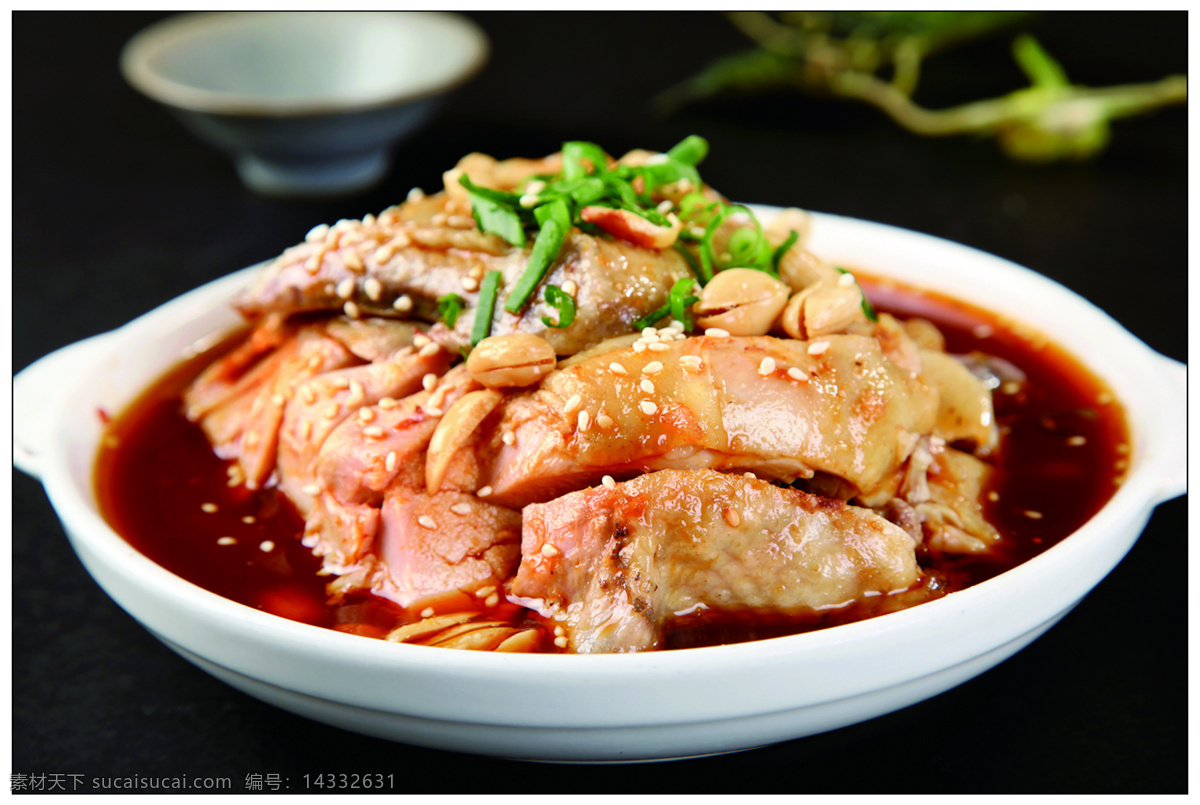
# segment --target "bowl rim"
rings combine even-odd
[[[480,71],[490,56],[491,48],[486,34],[475,22],[461,15],[443,11],[360,10],[344,12],[298,11],[211,11],[176,14],[151,24],[131,37],[120,52],[119,67],[127,82],[141,93],[162,104],[189,112],[244,117],[268,117],[331,116],[373,111],[446,93],[466,83]],[[444,26],[461,36],[466,46],[460,53],[460,62],[448,79],[438,83],[401,79],[390,88],[348,100],[346,94],[315,94],[308,97],[280,98],[267,95],[203,89],[164,77],[152,67],[152,57],[176,43],[219,27],[273,17],[295,19],[330,13],[404,20],[432,31],[438,26]]]
[[[851,655],[899,642],[931,625],[956,631],[963,645],[939,648],[941,658],[954,651],[962,663],[1060,616],[1101,580],[1134,543],[1151,509],[1164,498],[1160,480],[1152,471],[1161,460],[1136,449],[1129,476],[1104,507],[1083,526],[1041,554],[996,577],[941,599],[867,620],[801,634],[737,644],[621,655],[502,655],[478,652],[434,651],[428,647],[386,643],[291,621],[223,598],[182,579],[136,551],[108,525],[96,507],[93,488],[81,490],[69,471],[70,434],[62,421],[72,394],[64,394],[55,405],[58,430],[43,470],[43,483],[73,542],[79,538],[121,572],[128,581],[192,611],[197,617],[219,617],[227,630],[280,651],[299,652],[325,667],[353,665],[376,674],[402,668],[414,674],[425,670],[514,684],[532,675],[546,681],[548,672],[563,671],[573,685],[581,678],[628,682],[653,675],[687,672],[710,680],[755,666],[758,674],[799,662],[824,663],[827,652],[840,648]],[[1125,343],[1126,360],[1146,363],[1142,378],[1153,375],[1152,351],[1084,298],[1032,271],[976,249],[920,233],[839,216],[814,214],[814,228],[826,220],[831,226],[917,237],[922,244],[953,249],[1015,269],[1033,286],[1051,288],[1089,321]],[[105,349],[111,354],[135,344],[147,325],[180,318],[180,314],[199,305],[212,310],[257,267],[250,267],[187,293],[118,329]],[[1149,442],[1161,437],[1162,424],[1140,420],[1135,409],[1153,399],[1154,388],[1121,387],[1085,362],[1109,382],[1124,404],[1132,439]],[[1019,590],[1039,592],[1036,608],[1017,619],[997,619],[994,630],[963,631],[961,612],[975,610],[998,616]],[[896,679],[932,673],[931,658],[908,657],[886,672]],[[333,700],[384,709],[390,706],[373,693],[354,690],[342,684]],[[330,697],[330,688],[318,679],[302,679],[303,672],[279,669],[300,692]],[[856,695],[858,679],[831,683],[840,696]],[[86,388],[96,370],[76,379],[79,388]],[[93,473],[96,443],[90,445],[90,468]],[[129,388],[128,401],[142,390]],[[170,364],[155,365],[159,373]]]

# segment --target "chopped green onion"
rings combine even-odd
[[[464,173],[460,178],[460,182],[468,191],[471,200],[473,213],[481,231],[496,234],[515,247],[524,248],[525,242],[524,223],[515,208],[519,208],[519,197],[513,194],[475,186]]]
[[[437,309],[439,316],[445,323],[447,327],[454,328],[458,317],[466,304],[465,300],[457,294],[451,293],[438,298],[437,303]]]
[[[631,326],[634,331],[639,331],[644,328],[653,324],[670,314],[671,308],[670,302],[667,303],[655,310],[634,321]]]
[[[691,292],[697,285],[696,279],[686,277],[675,282],[669,294],[668,304],[672,318],[684,324],[684,331],[689,332],[694,329],[694,323],[690,314],[690,307],[700,299]]]
[[[693,272],[699,280],[701,285],[706,284],[712,277],[711,273],[704,274],[702,266],[698,263],[696,258],[685,248],[677,241],[674,247],[684,258]]]
[[[481,282],[477,306],[475,312],[471,335],[471,347],[475,346],[489,334],[494,313],[498,292],[498,287],[503,273],[498,270],[487,271]]]
[[[790,230],[789,236],[773,253],[771,259],[771,266],[775,273],[778,274],[780,264],[783,257],[799,239],[799,233],[795,230]]]
[[[574,320],[576,312],[575,300],[558,286],[548,285],[545,290],[545,300],[548,305],[559,310],[558,322],[554,323],[549,317],[542,317],[542,321],[546,326],[559,329],[568,327]]]
[[[700,163],[707,155],[709,147],[705,139],[697,135],[690,135],[667,152],[668,156],[674,160],[685,164],[694,166]]]
[[[516,314],[522,310],[542,280],[549,268],[557,258],[570,227],[570,215],[564,202],[559,199],[535,208],[535,215],[541,226],[530,253],[528,265],[505,303],[505,311]]]
[[[865,293],[860,286],[858,286],[862,300],[861,305],[863,312],[867,319],[873,322],[877,322],[878,318],[877,313],[868,299]],[[846,269],[839,267],[834,268],[843,275],[852,273]],[[858,284],[855,280],[856,287]]]
[[[592,172],[598,174],[607,171],[607,156],[600,147],[592,143],[577,141],[564,143],[562,150],[563,166],[562,174],[565,180],[571,181],[587,175],[588,171],[582,162],[586,160],[592,164]]]

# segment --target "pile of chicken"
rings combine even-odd
[[[245,342],[206,369],[185,393],[185,408],[229,465],[231,483],[279,487],[306,520],[303,543],[323,559],[334,598],[365,590],[394,601],[413,616],[391,639],[430,642],[484,649],[625,652],[657,648],[674,618],[698,612],[754,609],[777,615],[817,613],[923,589],[921,557],[994,551],[1001,537],[983,517],[980,499],[997,436],[989,387],[945,350],[941,335],[930,322],[867,316],[858,284],[805,250],[803,236],[782,256],[778,275],[738,267],[719,272],[699,293],[693,333],[677,322],[633,331],[633,322],[664,305],[674,282],[692,274],[671,238],[618,215],[597,215],[598,235],[572,230],[545,280],[573,295],[578,315],[568,327],[552,327],[559,313],[537,296],[519,315],[497,306],[488,337],[468,351],[480,279],[498,269],[507,287],[520,275],[530,253],[479,229],[458,176],[465,172],[476,185],[514,190],[535,174],[554,173],[559,159],[498,161],[473,153],[447,175],[443,193],[419,194],[375,216],[319,227],[272,262],[234,304],[254,326]],[[557,623],[556,636],[446,610],[440,603],[462,594],[521,603]],[[808,228],[807,215],[790,209],[765,227],[773,246]],[[467,302],[452,328],[440,321],[435,301],[452,292]],[[736,214],[724,225],[731,231],[750,222]]]

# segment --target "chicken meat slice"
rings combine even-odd
[[[500,303],[495,306],[490,333],[530,332],[546,338],[560,356],[574,354],[600,339],[632,331],[632,322],[663,305],[674,282],[691,274],[686,260],[673,249],[661,251],[637,246],[622,240],[572,230],[542,283],[562,287],[573,282],[577,313],[573,324],[561,329],[545,324],[543,317],[557,323],[559,313],[537,292],[521,312],[514,314],[504,310],[505,290],[513,288],[528,266],[531,243],[520,249],[477,229],[468,206],[445,193],[406,202],[362,221],[344,221],[318,232],[273,260],[235,301],[235,306],[251,320],[273,312],[348,310],[351,314],[389,316],[436,322],[429,335],[453,352],[468,346],[478,303],[480,282],[488,271],[501,271]],[[452,329],[441,322],[437,300],[451,293],[463,298],[465,306]]]
[[[557,617],[565,616],[570,649],[580,653],[641,651],[658,647],[672,619],[704,609],[727,610],[747,607],[763,612],[802,616],[839,608],[859,599],[908,591],[921,580],[913,540],[905,531],[869,510],[753,479],[706,470],[663,470],[617,484],[576,491],[545,504],[531,504],[523,509],[522,561],[511,587],[512,594]]]
[[[856,490],[871,490],[906,460],[918,437],[933,427],[938,394],[919,378],[890,364],[873,338],[839,334],[807,342],[769,337],[698,337],[660,343],[657,350],[637,350],[638,344],[594,352],[547,375],[536,390],[511,395],[463,449],[474,451],[479,472],[465,488],[491,487],[493,500],[510,507],[545,501],[571,490],[598,482],[606,474],[619,479],[662,468],[751,471],[765,478],[789,482],[821,473],[840,478]]]

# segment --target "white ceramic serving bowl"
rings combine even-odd
[[[116,412],[188,351],[238,322],[223,303],[249,279],[250,268],[187,294],[114,332],[59,350],[15,378],[16,464],[41,479],[81,561],[108,594],[170,648],[218,678],[266,702],[342,728],[408,743],[497,756],[566,761],[633,761],[730,751],[806,736],[879,716],[945,691],[1008,658],[1059,620],[1121,560],[1139,535],[1155,505],[1185,492],[1185,366],[1155,353],[1088,302],[1041,276],[998,258],[929,236],[851,219],[817,214],[811,244],[829,260],[946,293],[1031,325],[1077,355],[1109,384],[1126,408],[1133,434],[1128,480],[1105,507],[1077,532],[1027,563],[967,590],[897,613],[812,633],[737,645],[630,655],[505,655],[392,644],[302,625],[231,602],[192,585],[150,562],[111,530],[97,511],[91,476],[100,430],[96,407]]]
[[[349,193],[377,182],[390,168],[390,148],[429,119],[442,96],[478,72],[488,55],[488,42],[479,28],[463,17],[436,12],[357,11],[353,12],[244,12],[187,14],[169,18],[136,34],[121,52],[121,72],[136,89],[167,107],[198,137],[233,155],[240,178],[252,189],[268,195],[320,195]]]

